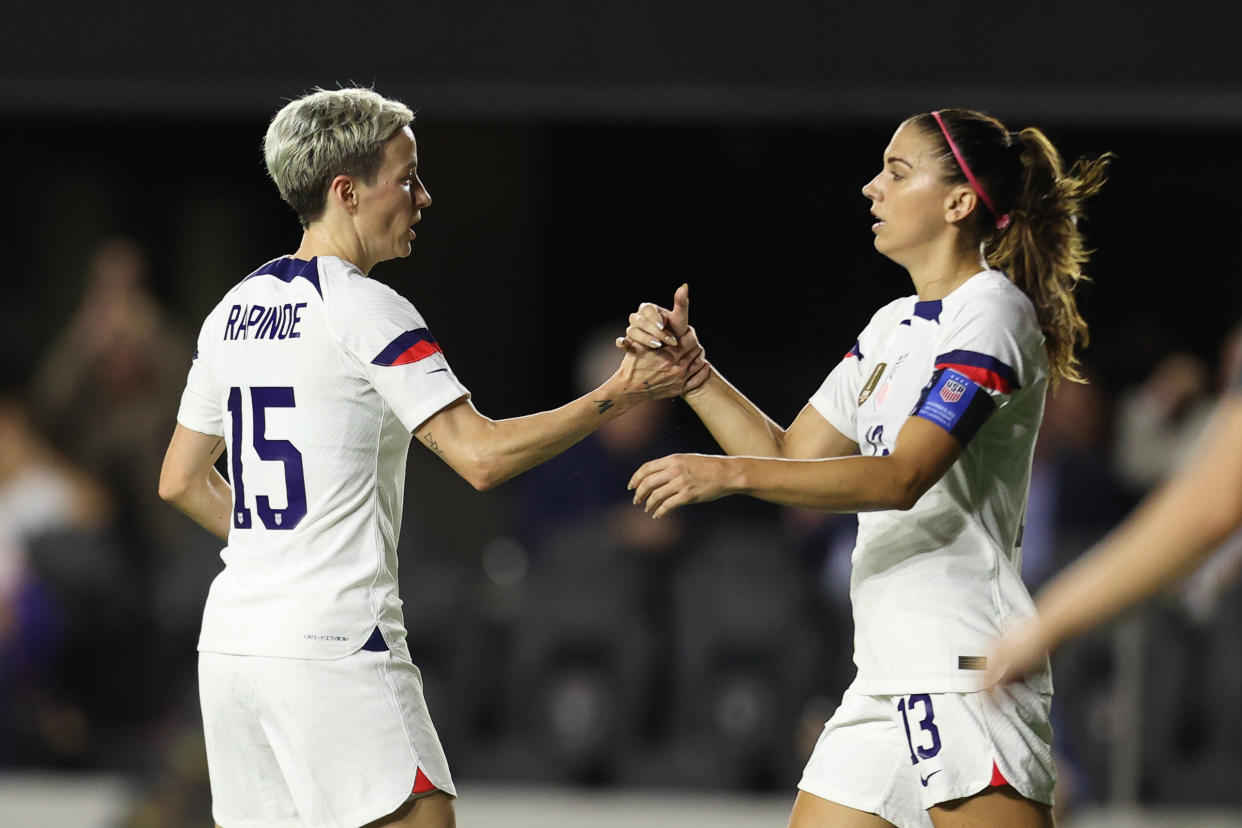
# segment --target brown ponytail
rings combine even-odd
[[[1011,225],[985,239],[984,256],[990,265],[1005,272],[1032,300],[1045,336],[1052,380],[1085,381],[1078,370],[1077,348],[1089,342],[1088,325],[1078,310],[1074,292],[1079,282],[1088,278],[1082,269],[1090,255],[1077,224],[1085,200],[1098,192],[1105,181],[1111,155],[1076,161],[1066,174],[1059,152],[1040,130],[1028,127],[1017,134],[1023,169],[1021,188],[1010,209]]]
[[[1076,350],[1090,341],[1086,322],[1078,309],[1074,292],[1078,284],[1088,278],[1082,269],[1089,257],[1078,223],[1085,200],[1098,192],[1106,180],[1107,168],[1113,156],[1109,152],[1095,159],[1078,159],[1066,173],[1059,151],[1039,129],[1031,127],[1011,135],[998,120],[971,110],[940,110],[943,121],[976,177],[991,197],[999,214],[1009,214],[1008,226],[997,228],[996,217],[986,209],[976,209],[974,226],[978,229],[985,259],[990,266],[1002,271],[1031,299],[1044,333],[1053,387],[1061,379],[1084,383]],[[944,146],[943,166],[950,181],[967,181],[932,116],[921,115],[911,119],[921,130]]]

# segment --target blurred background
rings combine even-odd
[[[1050,401],[1035,459],[1023,567],[1032,591],[1100,536],[1185,456],[1242,348],[1242,282],[1234,271],[1242,85],[1234,39],[1242,12],[1193,1],[1159,17],[1063,0],[1032,5],[656,2],[280,3],[156,7],[48,3],[13,11],[0,58],[0,131],[9,161],[0,332],[0,825],[161,826],[211,824],[195,684],[195,644],[205,590],[219,568],[219,544],[154,496],[199,322],[223,293],[258,264],[297,248],[300,228],[264,174],[259,141],[278,107],[316,86],[369,85],[416,108],[421,176],[433,196],[412,255],[375,271],[417,305],[483,413],[504,418],[554,406],[593,387],[617,364],[610,343],[640,300],[668,302],[682,280],[692,287],[692,317],[713,363],[775,419],[788,424],[880,304],[912,291],[904,271],[873,252],[863,187],[894,127],[910,113],[960,105],[1045,130],[1067,158],[1115,151],[1112,179],[1082,224],[1095,253],[1080,301],[1093,333],[1084,357],[1090,385],[1066,385]],[[804,758],[853,674],[847,585],[854,520],[731,499],[651,522],[629,504],[623,484],[641,461],[675,450],[712,450],[710,438],[681,402],[640,408],[541,468],[480,495],[425,451],[412,447],[400,572],[411,648],[461,791],[461,825],[783,825]],[[1242,824],[1242,537],[1159,603],[1067,648],[1054,660],[1061,817],[1065,825]]]

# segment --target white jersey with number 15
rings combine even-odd
[[[307,261],[286,257],[269,262],[231,289],[204,321],[177,418],[185,428],[226,439],[234,508],[228,542],[221,555],[226,567],[211,584],[198,649],[219,653],[331,659],[356,651],[374,635],[382,635],[388,647],[403,651],[405,634],[397,585],[397,542],[401,525],[406,459],[412,431],[445,406],[469,394],[454,375],[419,313],[409,301],[339,258],[321,257]]]

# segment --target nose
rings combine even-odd
[[[864,185],[861,191],[863,196],[874,202],[879,200],[879,191],[877,186],[877,182],[880,176],[879,173]]]
[[[424,209],[432,204],[432,200],[429,192],[423,184],[421,179],[416,179],[417,186],[414,193],[414,203],[417,209]]]

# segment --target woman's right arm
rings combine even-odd
[[[810,403],[805,406],[788,429],[782,428],[709,365],[710,377],[699,387],[683,396],[726,454],[793,459],[812,459],[853,455],[859,453],[857,444],[837,430]]]
[[[811,459],[858,454],[858,445],[834,427],[810,405],[805,406],[788,429],[781,427],[709,364],[707,380],[683,397],[727,454],[792,459]],[[643,303],[635,314],[631,315],[625,338],[618,343],[626,348],[652,350],[663,347],[663,343],[674,344],[690,330],[688,319],[689,286],[683,284],[675,293],[673,310],[667,310],[652,303]]]
[[[232,519],[233,498],[231,486],[214,467],[215,462],[224,450],[225,442],[223,437],[200,433],[177,423],[162,465],[158,488],[159,496],[177,508],[220,539],[227,541]]]

